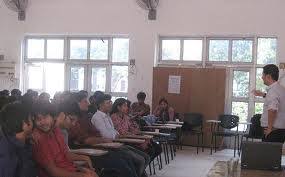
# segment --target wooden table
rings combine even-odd
[[[137,139],[151,139],[154,137],[150,135],[124,135],[123,138]]]
[[[95,144],[92,146],[97,147],[105,148],[116,149],[121,147],[124,145],[122,143],[114,142],[110,143],[105,143]]]
[[[155,132],[147,131],[142,131],[139,133],[148,135],[161,136],[170,136],[170,134],[166,133]]]
[[[70,150],[70,152],[78,154],[86,155],[95,156],[100,156],[104,155],[108,153],[108,151],[106,151],[98,149],[73,149],[75,150]]]
[[[146,141],[142,139],[136,139],[124,138],[121,138],[113,140],[115,142],[123,143],[136,144],[142,144]]]

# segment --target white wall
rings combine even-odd
[[[107,34],[128,34],[131,40],[130,47],[131,58],[136,59],[137,70],[137,74],[130,76],[129,87],[129,99],[134,100],[137,92],[143,90],[147,92],[148,96],[148,102],[151,102],[152,78],[152,71],[155,55],[155,46],[158,35],[263,35],[274,35],[278,37],[278,58],[285,63],[285,20],[283,12],[285,5],[285,0],[194,0],[162,0],[158,12],[158,19],[155,21],[148,21],[146,12],[138,7],[134,0],[30,0],[31,3],[27,11],[26,22],[17,22],[17,14],[9,10],[4,6],[3,1],[0,1],[0,54],[4,54],[7,58],[17,61],[19,67],[20,59],[21,40],[25,34],[90,34],[94,35]],[[17,69],[19,75],[19,69]]]

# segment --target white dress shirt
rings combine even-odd
[[[92,123],[100,133],[103,138],[115,139],[116,137],[119,133],[115,130],[111,117],[105,113],[99,110],[93,115],[93,116],[91,120]]]
[[[273,128],[280,129],[285,129],[285,88],[282,86],[277,82],[276,82],[268,86],[264,104],[263,109],[263,113],[261,119],[261,126],[264,127],[268,127],[268,110],[276,110],[277,112],[276,117],[273,123]]]

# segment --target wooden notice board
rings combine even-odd
[[[181,116],[183,113],[192,112],[202,113],[204,116],[204,130],[205,134],[204,138],[206,146],[209,146],[210,133],[210,126],[206,124],[206,120],[217,119],[218,115],[223,114],[224,112],[225,99],[226,77],[226,69],[216,68],[186,68],[154,67],[153,72],[153,98],[152,107],[155,108],[158,104],[160,98],[165,97],[168,101],[170,106],[174,108],[176,112],[180,113]],[[168,84],[169,76],[181,76],[181,81],[180,94],[168,93]],[[196,141],[191,140],[193,137],[186,139],[186,144],[191,144]]]

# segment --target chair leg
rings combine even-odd
[[[238,156],[240,156],[240,148],[239,148],[241,143],[240,140],[239,135],[237,135],[238,137],[237,136],[238,140],[237,148],[238,152]]]
[[[197,155],[199,152],[200,140],[199,142],[200,138],[200,136],[201,135],[197,134]]]
[[[168,144],[168,143],[165,144],[166,148],[166,153],[168,165],[170,163],[169,158]]]
[[[162,161],[161,154],[159,154],[159,159],[161,168],[160,169],[164,168],[163,167]]]
[[[235,135],[234,138],[234,158],[236,154],[236,141],[237,137]]]
[[[163,143],[162,142],[163,147],[163,151],[165,159],[165,164],[167,165],[168,164],[167,157],[166,152],[167,154],[166,149],[166,145]]]
[[[151,161],[149,164],[149,167],[150,175],[152,175],[151,165]]]
[[[217,144],[216,140],[217,136],[214,136],[214,148],[216,153],[217,149],[217,145],[216,142]]]
[[[211,140],[211,149],[210,153],[212,156],[213,144],[213,138],[214,138],[212,133]]]
[[[204,152],[204,136],[203,131],[201,136],[202,138],[202,152]]]
[[[170,150],[171,160],[173,160],[174,159],[173,154],[173,150],[172,143],[173,142],[169,141],[169,146]]]
[[[155,167],[154,159],[152,163],[153,163],[153,174],[155,175],[156,174]]]

